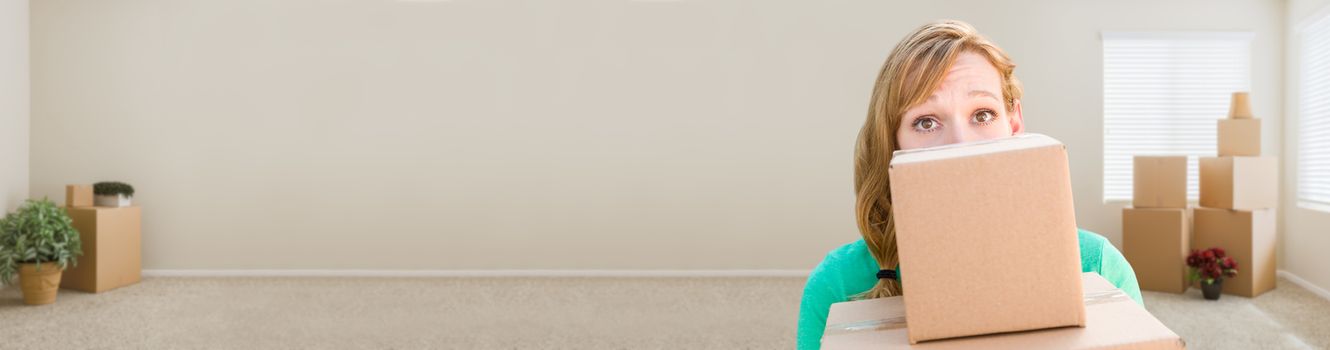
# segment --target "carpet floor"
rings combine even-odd
[[[285,349],[316,348],[379,349],[449,348],[468,349],[682,349],[793,349],[802,278],[219,278],[146,277],[142,283],[98,294],[62,290],[55,305],[23,306],[17,287],[0,290],[0,348],[43,349]],[[1203,301],[1195,289],[1181,295],[1146,292],[1148,309],[1186,339],[1190,349],[1330,349],[1330,302],[1281,279],[1278,289],[1254,299],[1226,296],[1217,302]]]

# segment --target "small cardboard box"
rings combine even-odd
[[[1261,119],[1251,118],[1253,119],[1221,119],[1217,121],[1218,152],[1219,156],[1261,156]]]
[[[831,306],[821,349],[832,350],[883,349],[1158,349],[1186,349],[1184,341],[1123,292],[1096,273],[1085,273],[1082,277],[1087,321],[1085,327],[1069,327],[932,341],[911,345],[908,339],[907,323],[913,328],[913,321],[906,317],[902,297],[894,297],[836,303]],[[993,315],[973,315],[979,318],[987,318]]]
[[[889,167],[896,237],[906,293],[903,301],[911,324],[909,332],[910,343],[936,339],[1067,326],[1085,325],[1085,308],[1081,301],[1081,265],[1066,148],[1054,138],[1036,134],[1026,134],[1002,139],[896,152]]]
[[[72,184],[66,186],[66,199],[65,203],[66,207],[89,207],[93,206],[94,199],[93,188],[91,185],[80,185]]]
[[[1276,209],[1246,210],[1233,210],[1210,208],[1194,208],[1195,232],[1192,245],[1196,249],[1223,248],[1228,256],[1232,257],[1238,264],[1237,276],[1223,280],[1223,293],[1248,297],[1255,297],[1276,287]]]
[[[1190,219],[1187,215],[1187,208],[1123,208],[1123,254],[1134,270],[1141,290],[1147,290],[1174,293],[1184,293],[1187,287],[1187,267],[1185,261],[1187,255],[1190,251]]]
[[[1233,119],[1251,119],[1255,117],[1251,111],[1249,93],[1240,91],[1232,93],[1231,101],[1228,118]]]
[[[1142,208],[1185,208],[1187,204],[1187,156],[1135,156],[1133,160],[1133,207]]]
[[[74,207],[65,209],[73,221],[73,225],[80,233],[83,255],[78,258],[77,265],[64,272],[60,287],[96,293],[139,282],[141,278],[141,208],[136,206],[115,208],[95,207]]]
[[[1277,207],[1279,189],[1278,182],[1278,163],[1276,157],[1241,157],[1225,156],[1223,157],[1201,157],[1199,178],[1200,192],[1199,203],[1201,207],[1246,210]]]

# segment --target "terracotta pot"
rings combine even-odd
[[[1202,290],[1204,298],[1210,300],[1216,300],[1220,298],[1222,289],[1222,283],[1223,279],[1215,279],[1213,284],[1206,284],[1202,281]]]
[[[24,264],[20,264],[19,273],[20,284],[25,303],[29,305],[38,305],[54,303],[61,280],[62,270],[57,263],[42,263],[38,271],[38,264],[28,263]]]

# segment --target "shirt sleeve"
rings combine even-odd
[[[1101,264],[1100,273],[1104,278],[1123,291],[1140,305],[1144,306],[1143,300],[1136,277],[1134,270],[1117,248],[1110,243],[1104,242],[1101,246]]]
[[[827,317],[831,304],[841,301],[842,296],[836,276],[830,272],[832,257],[830,253],[811,273],[805,285],[799,310],[797,333],[797,350],[813,350],[820,349],[820,344],[826,325]]]

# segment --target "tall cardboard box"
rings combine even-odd
[[[1200,157],[1200,195],[1199,202],[1201,207],[1247,210],[1278,207],[1278,163],[1276,157],[1241,157],[1226,156],[1222,157]]]
[[[1219,156],[1261,156],[1261,119],[1221,119],[1217,121],[1218,152]]]
[[[1082,300],[1079,244],[1065,147],[1053,138],[1036,134],[1026,134],[1003,139],[895,152],[889,170],[895,225],[904,289],[904,307],[912,325],[908,332],[911,343],[936,339],[1067,326],[1085,326],[1085,309]]]
[[[1185,208],[1123,208],[1123,254],[1135,271],[1140,289],[1154,291],[1174,293],[1184,293],[1187,287],[1187,267],[1185,263],[1186,256],[1190,251],[1189,217]]]
[[[93,206],[94,198],[94,191],[91,185],[73,185],[66,185],[66,199],[65,203],[66,207],[89,207]]]
[[[1185,208],[1187,204],[1186,192],[1187,188],[1187,156],[1135,156],[1133,160],[1133,207],[1142,208]]]
[[[1232,93],[1228,117],[1230,119],[1251,119],[1255,117],[1251,111],[1249,93],[1242,91]]]
[[[831,306],[821,345],[824,350],[891,349],[931,349],[935,350],[970,349],[1185,349],[1185,343],[1182,339],[1119,289],[1096,273],[1084,273],[1083,278],[1083,301],[1087,314],[1086,327],[1069,327],[1023,332],[998,334],[925,342],[912,345],[908,340],[908,328],[913,326],[913,320],[906,317],[902,297],[893,297],[837,303]]]
[[[141,208],[136,206],[114,208],[110,207],[74,207],[65,209],[73,221],[73,225],[80,233],[83,251],[83,255],[79,258],[76,266],[65,271],[61,280],[61,287],[90,292],[100,292],[139,282],[141,278]]]
[[[1210,208],[1195,208],[1193,213],[1195,229],[1193,247],[1197,249],[1220,247],[1239,264],[1237,277],[1224,279],[1222,288],[1223,293],[1248,297],[1253,297],[1276,288],[1276,209],[1246,210],[1234,210]]]

